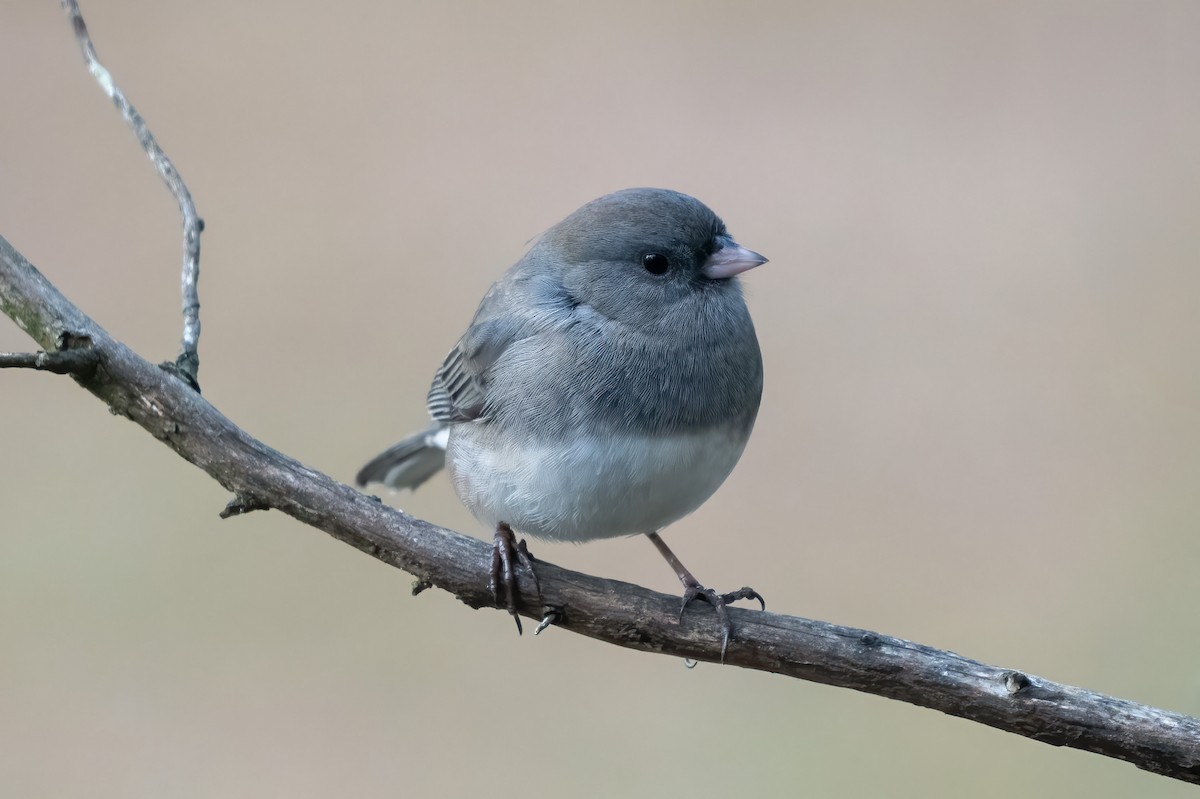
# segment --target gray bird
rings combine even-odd
[[[768,260],[736,243],[714,212],[693,197],[665,189],[637,188],[616,192],[588,203],[537,238],[527,253],[486,293],[468,329],[436,371],[426,403],[435,425],[396,444],[364,466],[355,479],[360,486],[378,482],[397,489],[417,487],[446,465],[458,496],[475,517],[495,531],[491,589],[519,623],[514,562],[529,553],[515,543],[514,530],[540,539],[575,542],[645,533],[675,570],[685,589],[682,613],[697,597],[715,606],[723,632],[723,653],[732,632],[724,605],[737,599],[763,599],[749,587],[725,595],[702,587],[655,532],[695,510],[720,487],[743,453],[759,408],[763,377],[759,346],[737,275]]]

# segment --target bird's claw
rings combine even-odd
[[[704,601],[713,607],[722,630],[721,663],[724,663],[726,654],[733,630],[726,606],[733,602],[744,599],[753,599],[759,601],[762,610],[765,610],[765,601],[762,596],[751,588],[745,587],[733,592],[720,593],[696,583],[685,588],[678,620],[682,621],[683,614],[691,603],[697,600]]]
[[[518,614],[519,585],[516,573],[516,564],[523,560],[533,578],[539,601],[541,597],[540,583],[533,565],[535,559],[529,551],[524,540],[517,542],[511,527],[503,523],[498,525],[494,536],[489,586],[497,607],[504,607],[515,621],[519,635],[523,633],[522,623]]]

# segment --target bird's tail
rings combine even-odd
[[[395,489],[415,489],[444,467],[449,429],[442,425],[435,425],[401,441],[375,457],[360,470],[355,478],[358,485],[363,488],[370,483],[380,483]]]

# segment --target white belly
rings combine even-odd
[[[732,470],[744,448],[747,437],[731,430],[709,430],[702,433],[643,439],[624,436],[582,437],[570,445],[557,447],[498,446],[485,441],[477,428],[469,424],[452,427],[446,460],[457,494],[475,516],[491,528],[504,521],[518,532],[538,538],[573,542],[656,531],[693,511],[716,490]]]

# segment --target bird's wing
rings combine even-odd
[[[434,376],[427,398],[427,409],[433,419],[442,422],[463,422],[476,420],[486,416],[489,405],[490,370],[504,351],[514,343],[554,328],[562,323],[562,289],[553,282],[536,278],[510,274],[488,290],[468,330],[446,357]]]

